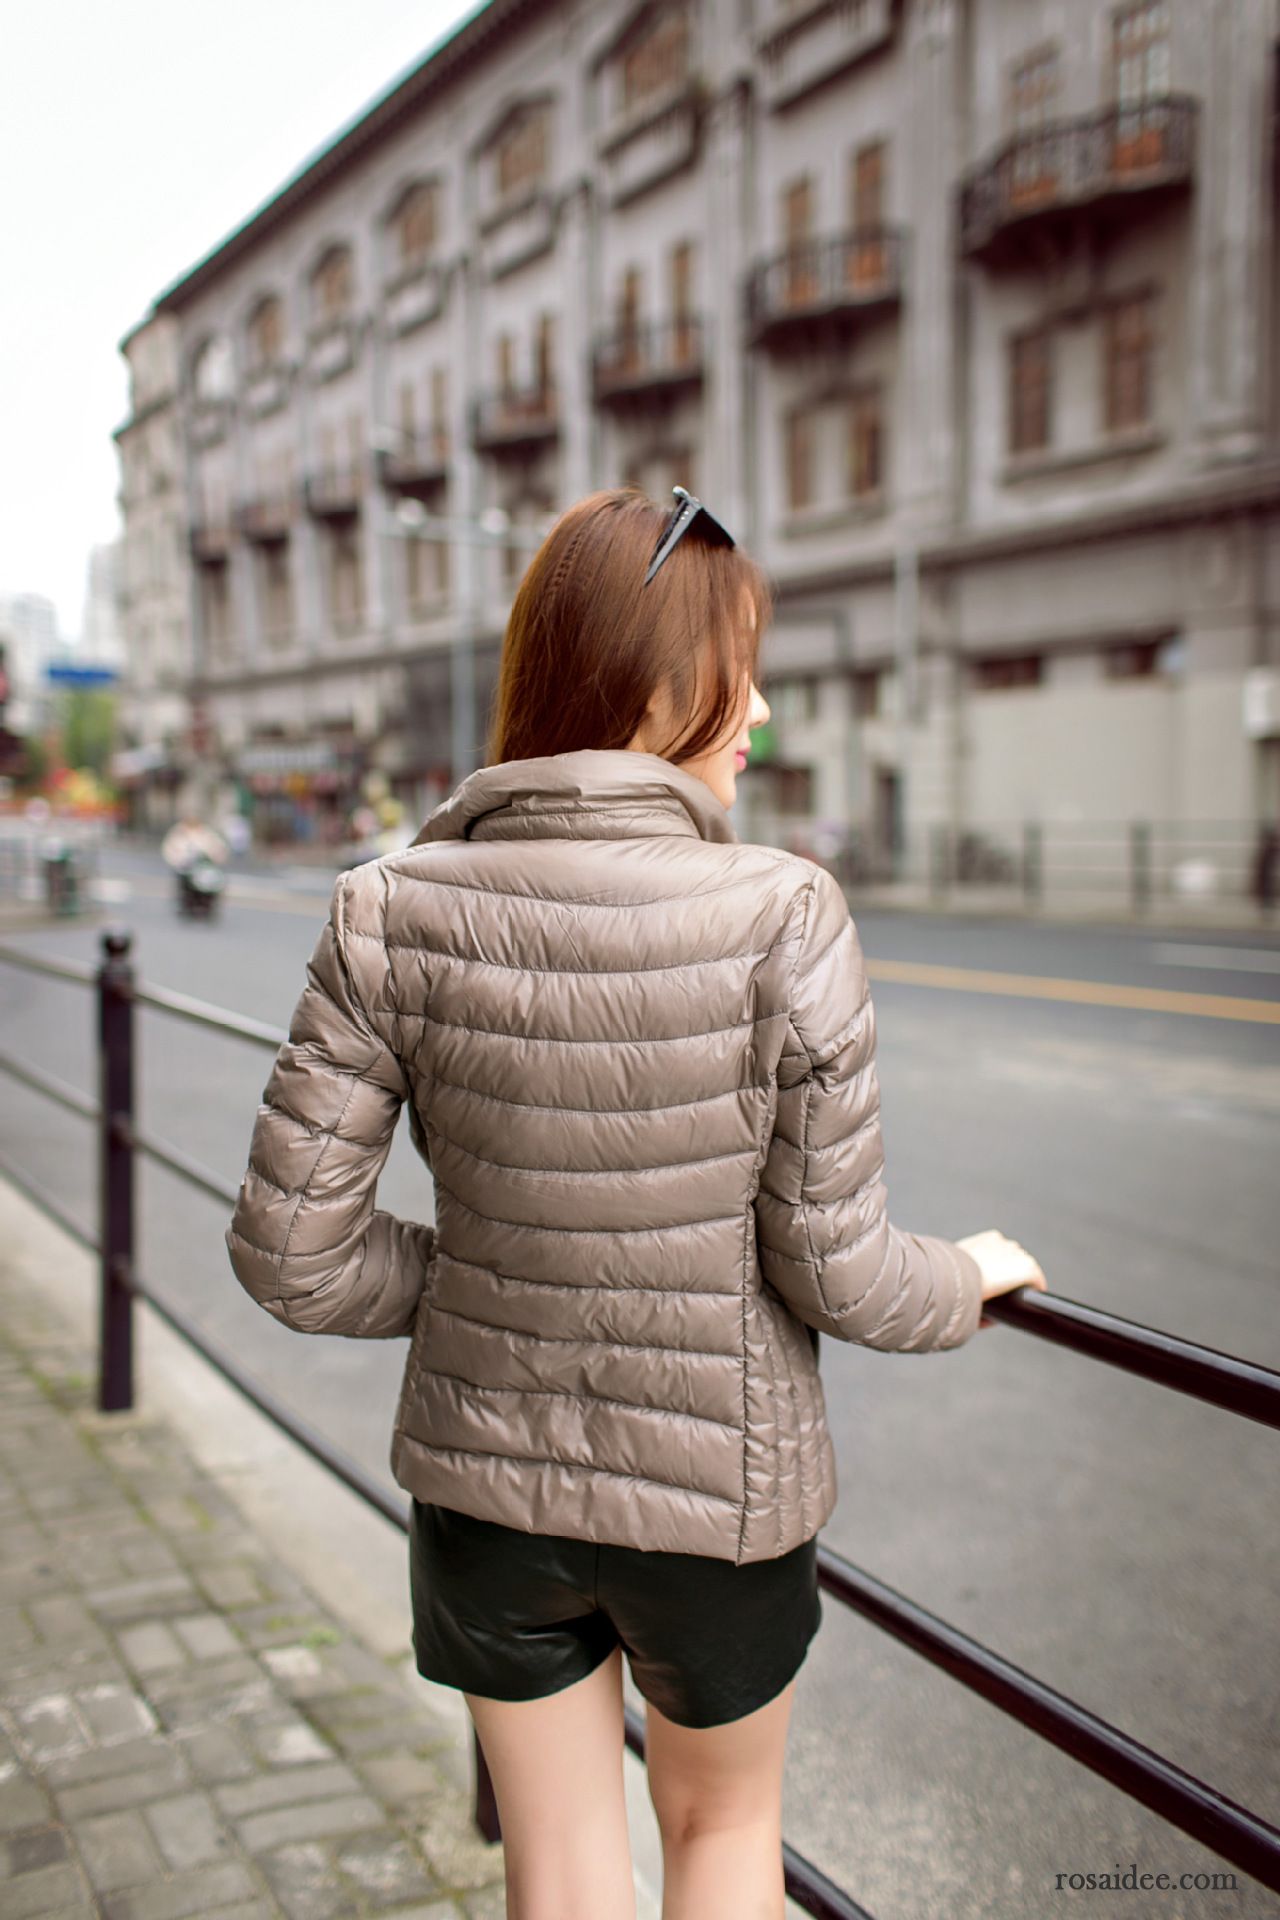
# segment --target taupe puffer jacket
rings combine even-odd
[[[589,750],[480,768],[431,814],[412,848],[340,875],[284,1045],[267,1082],[227,1243],[236,1276],[268,1313],[303,1332],[411,1339],[389,1457],[395,1480],[414,1495],[527,1530],[750,1562],[779,1555],[813,1536],[834,1509],[837,1477],[817,1361],[818,1332],[881,1349],[920,1352],[960,1346],[976,1332],[982,1303],[978,1263],[952,1242],[899,1230],[887,1220],[871,1000],[858,937],[840,888],[825,870],[795,855],[739,841],[727,811],[702,780],[649,753]],[[372,1203],[403,1102],[414,1143],[435,1178],[436,1227],[397,1220]]]

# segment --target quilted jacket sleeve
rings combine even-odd
[[[348,873],[336,880],[329,916],[308,962],[307,979],[264,1090],[252,1134],[248,1164],[225,1240],[236,1276],[249,1294],[274,1317],[296,1331],[388,1339],[411,1332],[434,1243],[434,1229],[373,1208],[375,1192],[408,1087],[399,1059],[375,1029],[361,1003],[345,949]]]
[[[946,1240],[902,1231],[888,1221],[875,1054],[875,1019],[860,942],[841,888],[830,873],[818,866],[804,896],[786,1039],[779,1065],[775,1127],[756,1200],[757,1236],[762,1275],[804,1323],[838,1339],[887,1351],[931,1351],[960,1346],[976,1333],[982,1308],[980,1268],[970,1253]]]

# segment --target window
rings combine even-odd
[[[507,331],[497,336],[495,343],[495,357],[498,385],[503,393],[509,393],[514,385],[514,337]]]
[[[1057,156],[1050,129],[1057,112],[1060,81],[1060,62],[1056,47],[1040,48],[1017,61],[1010,72],[1009,109],[1010,126],[1015,139],[1009,178],[1009,197],[1014,204],[1024,204],[1051,196],[1057,189]]]
[[[199,569],[200,609],[204,640],[210,659],[221,662],[228,660],[232,655],[230,612],[229,568],[224,562],[201,565]]]
[[[787,506],[792,510],[802,509],[812,504],[814,497],[814,418],[812,410],[806,407],[797,407],[788,414],[786,420],[786,474]]]
[[[637,39],[622,56],[622,106],[627,109],[650,97],[677,87],[687,76],[689,52],[689,26],[685,8],[679,7],[650,18],[641,38]]]
[[[850,165],[850,227],[852,231],[847,254],[848,277],[853,286],[876,284],[885,279],[886,249],[883,232],[884,216],[886,147],[882,140],[862,145],[853,152]]]
[[[549,158],[549,114],[545,105],[527,109],[509,124],[498,145],[496,163],[497,187],[500,198],[516,193],[541,181],[546,175]]]
[[[328,534],[329,560],[329,609],[332,626],[337,633],[349,633],[358,628],[362,616],[363,594],[359,520],[352,519],[331,522]]]
[[[817,719],[819,709],[819,681],[813,676],[796,676],[780,679],[769,686],[767,697],[775,721],[784,724],[804,724]]]
[[[635,371],[641,360],[641,339],[642,276],[640,269],[633,266],[624,271],[620,287],[617,312],[618,336],[616,357],[619,372]]]
[[[264,638],[270,643],[279,644],[290,636],[293,623],[291,584],[288,545],[282,541],[258,546],[256,553],[259,572],[259,608]]]
[[[1104,420],[1107,431],[1116,432],[1148,425],[1153,417],[1153,380],[1154,336],[1152,295],[1143,293],[1115,303],[1105,313],[1103,327],[1104,375]]]
[[[859,719],[877,718],[881,710],[881,673],[879,669],[859,669],[853,674],[854,716]]]
[[[1164,155],[1168,122],[1161,106],[1170,89],[1168,0],[1140,0],[1121,9],[1113,18],[1113,80],[1116,109],[1112,163],[1118,174],[1158,165]]]
[[[1125,643],[1106,648],[1103,653],[1103,671],[1106,679],[1125,679],[1155,675],[1159,670],[1162,645],[1158,640]]]
[[[247,328],[250,364],[255,371],[274,367],[282,357],[284,340],[284,319],[282,302],[275,296],[267,296],[256,305],[250,317]]]
[[[671,310],[673,322],[672,358],[678,366],[695,356],[695,331],[693,323],[693,295],[694,249],[692,241],[684,240],[672,246],[670,258]]]
[[[868,389],[850,395],[847,405],[847,453],[846,490],[849,498],[858,499],[879,494],[883,479],[883,439],[882,398],[879,389]]]
[[[313,310],[317,321],[322,324],[334,323],[344,317],[350,310],[354,295],[353,261],[350,248],[336,247],[329,250],[318,265],[312,279]]]
[[[1169,10],[1167,0],[1135,0],[1122,8],[1113,16],[1113,61],[1115,102],[1121,109],[1167,95],[1170,85]]]
[[[818,294],[813,242],[813,187],[811,177],[805,175],[783,188],[783,223],[787,261],[785,296],[787,304],[801,306],[814,303]]]
[[[1050,443],[1051,357],[1051,330],[1042,327],[1013,336],[1009,342],[1008,445],[1011,455],[1046,449]]]
[[[436,241],[436,191],[434,183],[420,182],[410,187],[400,199],[393,221],[401,271],[410,272],[425,264]]]
[[[1043,677],[1043,656],[1033,655],[997,656],[973,660],[970,664],[971,682],[977,690],[999,690],[1041,684]]]
[[[234,383],[234,372],[230,341],[224,336],[214,336],[199,349],[193,364],[192,375],[195,394],[198,400],[205,403],[216,403],[230,397]]]
[[[549,312],[542,312],[538,317],[534,348],[535,370],[534,386],[538,394],[548,397],[553,393],[555,385],[554,372],[555,316]]]

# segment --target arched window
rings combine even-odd
[[[545,102],[529,108],[511,120],[499,142],[496,157],[497,189],[501,197],[542,180],[548,171],[550,113]]]
[[[354,267],[351,248],[339,244],[326,252],[313,272],[311,283],[313,315],[318,324],[331,323],[347,316],[354,302]]]
[[[622,56],[622,105],[626,108],[675,86],[688,76],[690,47],[688,15],[683,5],[650,16],[643,30]]]
[[[391,219],[399,268],[403,271],[410,271],[425,264],[435,244],[437,236],[437,190],[434,182],[418,182],[406,189],[397,203]]]
[[[234,385],[234,370],[230,339],[217,334],[204,342],[197,352],[192,365],[192,382],[196,397],[200,402],[213,403],[230,398]]]
[[[282,300],[276,295],[266,295],[254,306],[247,324],[247,334],[250,366],[255,369],[264,369],[277,364],[282,357],[284,345],[284,313]]]

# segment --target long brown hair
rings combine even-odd
[[[635,487],[595,491],[564,511],[535,553],[516,592],[505,631],[487,747],[489,764],[591,748],[624,748],[641,725],[650,698],[667,683],[673,712],[688,725],[709,659],[712,685],[692,732],[678,743],[681,758],[693,758],[722,737],[739,706],[745,669],[755,678],[760,639],[773,614],[773,596],[766,572],[739,547],[713,546],[699,539],[696,528],[682,539],[646,588],[642,581],[669,512]],[[743,620],[744,589],[756,614],[754,628]]]

